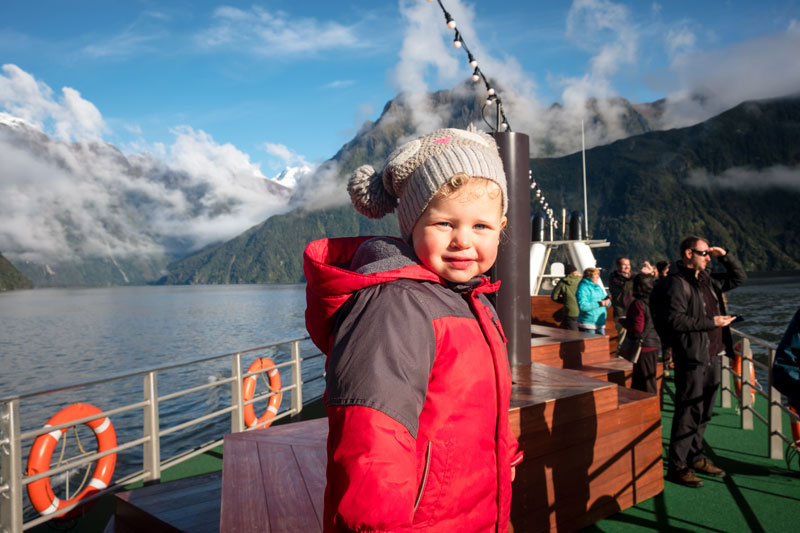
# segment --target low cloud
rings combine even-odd
[[[235,236],[275,214],[286,210],[290,191],[265,177],[257,164],[231,144],[218,144],[208,133],[185,126],[173,128],[174,143],[148,151],[126,155],[100,138],[106,128],[98,109],[69,87],[62,88],[62,97],[57,99],[51,89],[14,65],[5,65],[0,80],[0,106],[10,112],[0,112],[0,251],[12,258],[40,262],[54,262],[84,257],[165,254],[183,254]]]
[[[671,71],[677,82],[667,97],[663,124],[664,128],[688,126],[707,119],[747,100],[771,98],[800,92],[800,33],[795,20],[791,21],[784,32],[754,39],[727,47],[705,52],[692,48],[681,54],[677,54],[671,65]]]
[[[693,170],[685,182],[692,186],[711,189],[760,190],[774,188],[795,191],[800,191],[800,167],[789,167],[780,165],[762,169],[756,169],[744,167],[737,167],[731,168],[718,175],[711,174],[704,169]]]

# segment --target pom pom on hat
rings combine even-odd
[[[381,218],[394,210],[398,202],[397,198],[389,193],[384,186],[382,176],[375,171],[370,165],[363,165],[355,170],[350,179],[347,187],[352,203],[357,211],[368,218],[374,219]]]

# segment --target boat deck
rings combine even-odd
[[[754,430],[740,430],[740,417],[735,408],[722,409],[718,400],[714,415],[705,434],[705,442],[708,456],[714,463],[727,471],[727,477],[719,479],[703,476],[704,487],[697,489],[688,488],[667,481],[661,494],[584,529],[585,532],[687,531],[751,531],[774,532],[797,531],[797,522],[800,515],[800,466],[796,453],[788,466],[784,460],[769,460],[767,445],[767,426],[756,421]],[[674,384],[668,377],[665,381],[662,415],[663,432],[662,440],[665,462],[673,414]],[[764,417],[766,401],[760,396],[756,401],[756,408]],[[784,435],[791,435],[788,417],[784,417]]]
[[[753,430],[739,430],[739,417],[735,409],[722,409],[719,404],[705,436],[711,460],[728,471],[729,476],[722,479],[704,478],[705,487],[693,490],[665,481],[663,493],[580,530],[586,532],[678,531],[794,531],[800,511],[800,469],[796,455],[788,468],[785,461],[768,459],[766,441],[766,427],[758,423]],[[145,512],[160,520],[167,519],[175,531],[219,531],[220,514],[208,519],[208,529],[195,529],[184,526],[194,513],[191,507],[196,498],[196,491],[185,486],[183,491],[172,490],[171,498],[183,516],[168,516],[165,510],[155,505],[157,498],[150,498],[146,504],[144,496],[139,497]],[[668,377],[665,381],[664,407],[662,411],[663,432],[661,438],[666,456],[673,411],[673,384]],[[216,484],[210,483],[208,475],[192,479],[186,485],[203,486],[210,492],[221,490],[221,477],[218,472]],[[134,492],[155,493],[157,485]],[[763,414],[765,401],[757,401],[756,408]],[[208,505],[212,515],[220,506]],[[172,489],[178,481],[161,485]],[[790,431],[787,418],[784,429],[787,435]],[[254,496],[251,500],[255,506],[261,503]],[[515,497],[519,497],[521,491],[515,487]],[[114,531],[113,523],[107,531]],[[264,432],[280,429],[275,427]]]

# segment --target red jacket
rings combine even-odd
[[[307,246],[304,257],[307,294],[306,326],[315,344],[328,355],[326,401],[329,423],[327,485],[325,494],[324,531],[496,531],[507,531],[511,497],[511,466],[522,460],[507,420],[511,383],[504,338],[497,316],[484,294],[495,291],[498,285],[481,276],[462,286],[450,284],[417,262],[409,245],[391,238],[377,238],[360,247],[368,238],[316,240]]]

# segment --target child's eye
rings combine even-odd
[[[488,226],[485,224],[477,224],[473,227],[477,230],[483,230],[488,229]]]
[[[445,221],[439,221],[441,222],[436,222],[435,226],[446,227],[450,227],[450,223]]]

